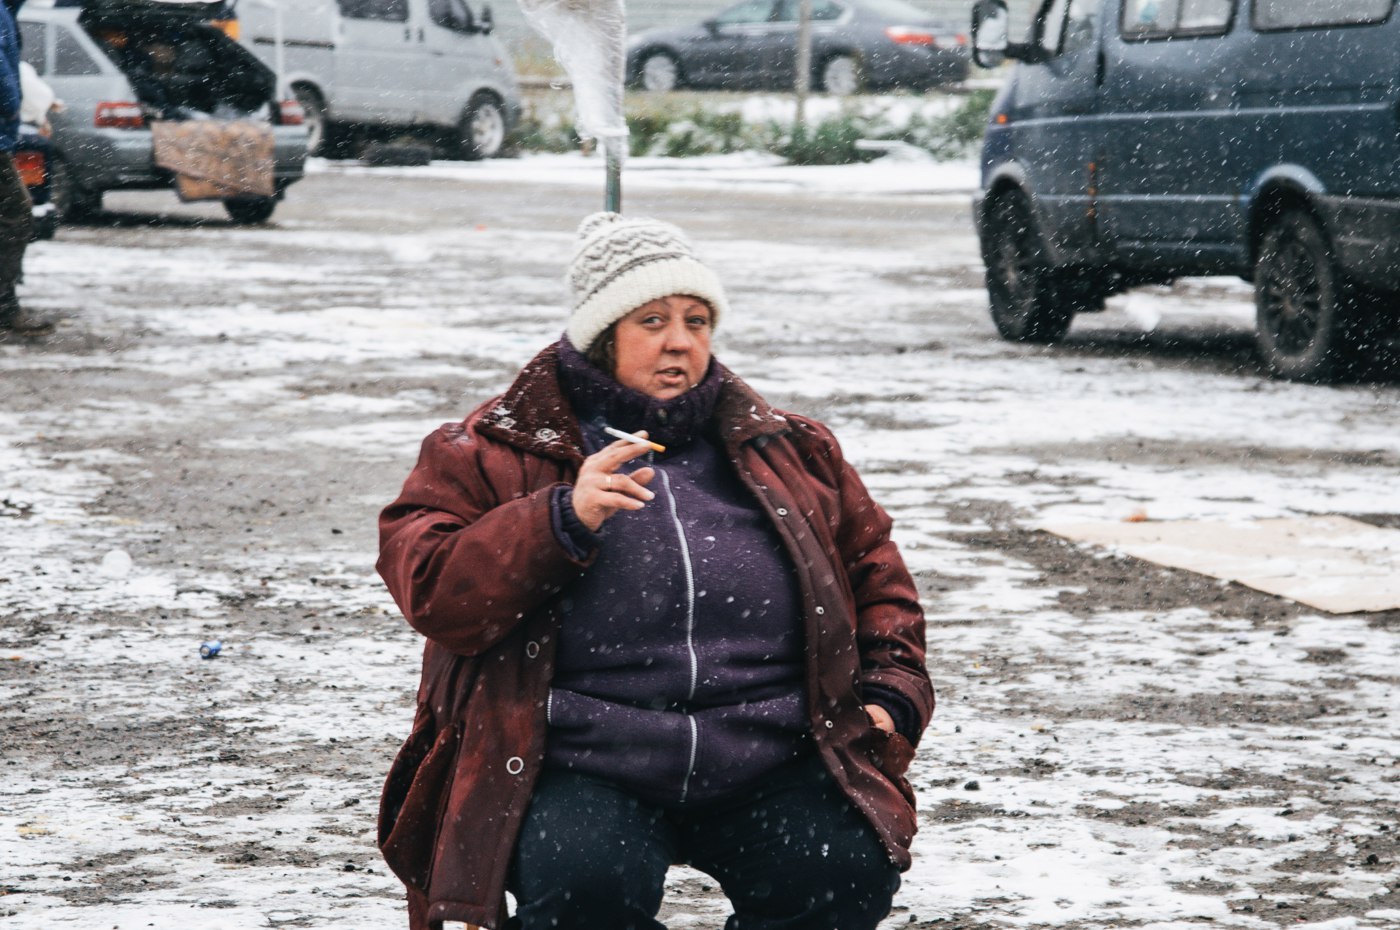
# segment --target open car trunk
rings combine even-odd
[[[229,14],[224,2],[169,2],[165,0],[85,0],[79,22],[92,38],[99,43],[128,78],[139,101],[158,119],[179,120],[206,118],[277,120],[276,77],[265,65],[211,22]]]

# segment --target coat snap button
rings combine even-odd
[[[534,641],[528,641],[525,650],[528,658],[532,659],[537,657],[540,651],[540,647],[538,643]]]
[[[820,615],[824,615],[825,611],[823,606],[817,606],[815,609],[815,613],[820,616]]]
[[[542,442],[551,442],[557,439],[559,435],[557,431],[547,427],[537,429],[535,435],[536,439]]]
[[[781,507],[776,510],[777,515],[781,516],[785,516],[789,513],[786,508],[781,508]]]
[[[829,719],[825,721],[825,726],[827,729],[831,729],[835,726],[832,720]]]
[[[524,765],[523,761],[520,757],[516,756],[511,758],[506,762],[506,767],[509,774],[514,775],[520,774],[523,770]]]

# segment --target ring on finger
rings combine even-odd
[[[614,475],[610,473],[607,477],[607,482],[606,487],[608,490],[612,490],[613,486]]]

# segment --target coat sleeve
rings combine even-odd
[[[892,691],[902,697],[915,716],[913,730],[914,742],[927,726],[934,711],[935,697],[926,666],[925,621],[916,586],[891,535],[893,520],[873,499],[856,470],[847,462],[833,434],[809,420],[806,425],[815,431],[821,443],[820,460],[831,472],[839,503],[834,539],[853,593],[856,612],[856,634],[861,666],[860,683],[872,693]]]
[[[581,573],[586,563],[570,557],[552,527],[551,497],[558,481],[529,488],[522,468],[501,466],[514,450],[488,449],[461,426],[439,430],[424,440],[419,460],[399,496],[380,516],[380,554],[377,569],[408,622],[423,635],[458,654],[476,655],[492,647]],[[482,460],[490,455],[499,461],[494,468]]]

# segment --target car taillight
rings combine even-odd
[[[24,184],[28,187],[35,187],[43,184],[46,178],[46,165],[43,153],[36,151],[21,151],[16,153],[14,158],[15,166]]]
[[[937,44],[935,36],[929,31],[907,27],[893,26],[885,29],[886,36],[895,44],[933,46]]]
[[[305,124],[305,111],[298,101],[294,99],[288,99],[280,102],[280,124],[285,125],[296,126]]]
[[[239,20],[235,19],[212,20],[210,24],[222,31],[232,39],[236,41],[240,39],[241,31]]]
[[[94,119],[94,125],[99,128],[130,129],[142,128],[145,124],[143,110],[140,104],[129,102],[117,102],[105,101],[97,104]]]

